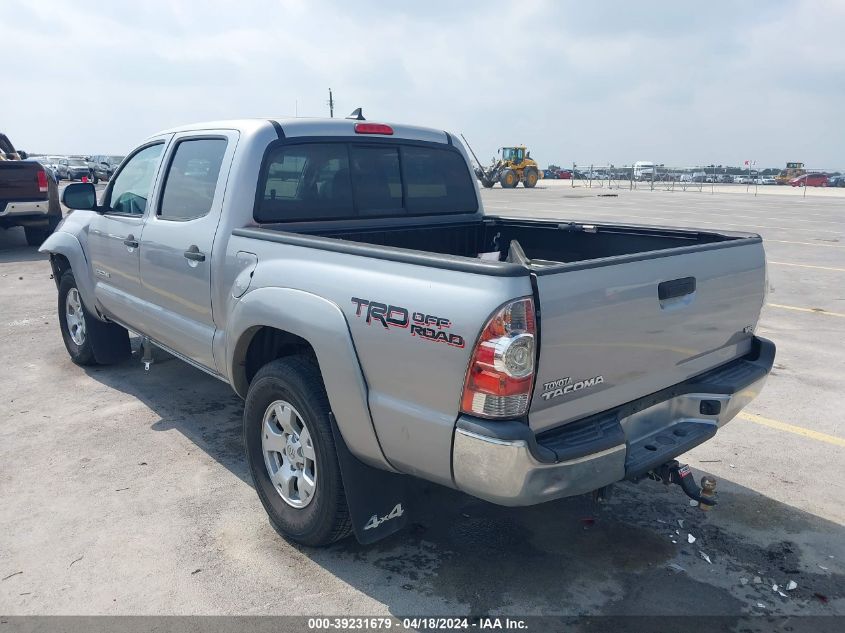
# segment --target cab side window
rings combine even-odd
[[[219,175],[227,145],[227,139],[191,139],[179,141],[173,154],[167,173],[158,214],[162,219],[175,220],[188,220],[205,216],[211,209]]]
[[[108,198],[105,202],[111,213],[142,215],[145,211],[148,199],[164,147],[164,143],[158,143],[144,148],[131,157],[113,181]]]

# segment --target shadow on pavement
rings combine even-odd
[[[611,501],[597,506],[589,496],[567,499],[527,508],[502,508],[438,486],[415,481],[413,520],[409,528],[383,542],[364,548],[351,538],[325,549],[297,548],[330,573],[382,603],[396,616],[431,614],[561,614],[649,615],[832,614],[845,610],[845,573],[845,528],[789,506],[724,479],[719,481],[719,506],[708,514],[692,507],[677,487],[667,488],[655,483],[619,484]],[[252,485],[243,455],[241,436],[242,404],[228,386],[158,350],[151,372],[143,372],[135,338],[132,361],[116,366],[86,370],[95,380],[138,398],[161,418],[151,428],[156,431],[176,429],[240,479]],[[283,557],[286,549],[280,546],[266,555]],[[785,586],[792,579],[798,588],[787,592]],[[786,598],[771,588],[776,583]],[[688,534],[697,539],[690,545]]]
[[[27,246],[23,228],[16,227],[8,229],[0,229],[0,263],[23,262],[43,260],[47,259],[46,255],[39,253],[37,247]]]

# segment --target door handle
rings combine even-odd
[[[660,301],[663,301],[692,294],[696,289],[696,277],[687,277],[663,282],[658,284],[658,297]]]
[[[134,237],[134,235],[130,234],[123,241],[124,245],[130,248],[139,248],[139,243]]]
[[[201,262],[205,261],[205,254],[199,251],[198,247],[195,245],[191,245],[183,254],[186,259],[197,262]]]

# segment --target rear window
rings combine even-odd
[[[415,215],[472,213],[478,210],[474,181],[462,156],[454,149],[391,143],[376,144],[331,142],[281,145],[269,151],[262,174],[254,216],[257,222],[280,222],[325,220],[354,217],[397,217]]]
[[[467,168],[463,157],[456,152],[433,148],[407,147],[403,149],[403,165],[406,189],[406,206],[410,214],[420,214],[462,212],[475,212],[477,208],[476,194],[472,179],[467,180]]]

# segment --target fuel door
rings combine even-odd
[[[236,255],[238,273],[233,284],[232,297],[238,298],[244,295],[248,289],[258,261],[257,255],[253,253],[244,251],[238,251]]]

